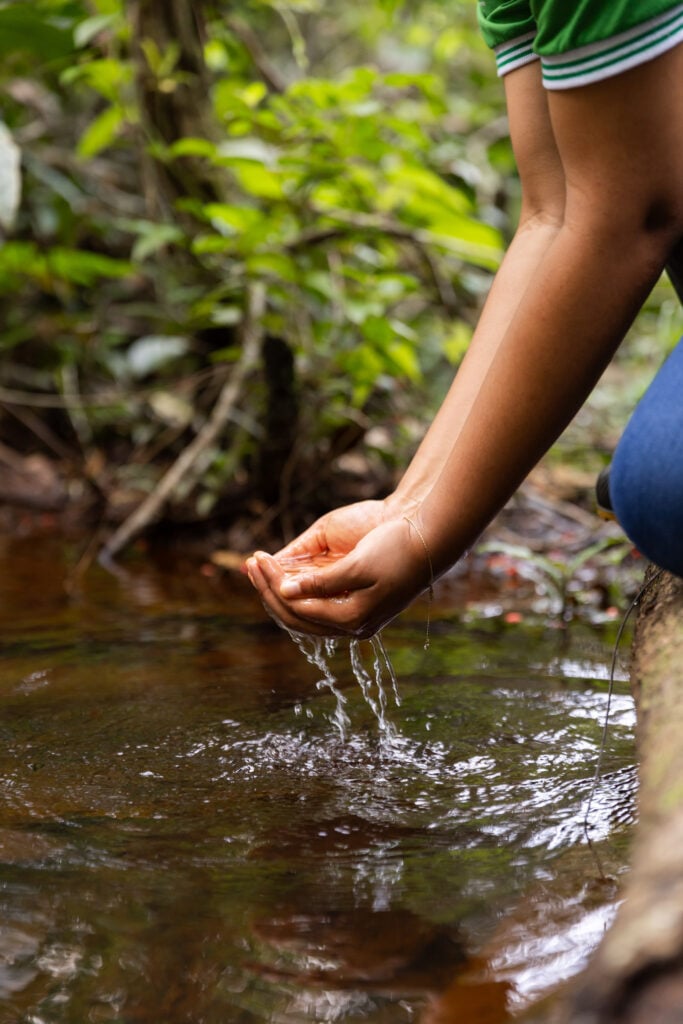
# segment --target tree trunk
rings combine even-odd
[[[147,150],[151,143],[168,147],[186,137],[216,139],[219,133],[210,108],[210,76],[204,60],[204,3],[200,2],[189,3],[185,0],[129,0],[136,73],[136,82],[142,129]],[[187,157],[165,162],[147,157],[145,164],[145,192],[150,216],[158,216],[173,206],[177,198],[193,197],[208,202],[219,198],[218,175],[205,161]]]
[[[666,573],[651,576],[652,583],[641,602],[634,642],[632,677],[638,717],[637,733],[640,762],[639,820],[634,843],[631,871],[625,886],[625,898],[614,923],[575,990],[568,1017],[572,1024],[683,1024],[683,581]]]

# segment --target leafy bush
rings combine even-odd
[[[311,505],[330,500],[310,486],[312,468],[323,490],[330,465],[381,420],[397,428],[380,446],[389,465],[403,428],[420,429],[414,414],[464,352],[475,310],[502,251],[511,164],[498,85],[474,27],[474,2],[348,3],[341,12],[328,0],[250,3],[238,18],[222,3],[191,5],[197,18],[186,31],[168,32],[187,15],[188,4],[138,5],[138,24],[121,0],[0,2],[6,144],[5,181],[19,185],[14,146],[21,152],[23,199],[0,213],[8,234],[0,251],[0,300],[4,313],[2,385],[56,399],[49,425],[82,464],[99,465],[97,485],[106,497],[131,476],[144,490],[200,429],[250,329],[262,337],[264,358],[234,410],[220,449],[213,448],[201,484],[192,491],[194,510],[206,516],[216,502],[283,501],[302,489]],[[36,430],[5,416],[4,439],[26,449],[36,445]],[[250,288],[263,288],[266,302],[258,324],[247,323]]]

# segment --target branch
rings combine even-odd
[[[442,275],[434,258],[432,248],[440,244],[430,231],[413,229],[389,219],[361,213],[346,213],[342,216],[338,211],[333,216],[342,222],[334,225],[315,227],[303,231],[284,246],[288,251],[293,252],[340,238],[345,238],[352,234],[373,233],[405,242],[412,246],[422,260],[442,305],[449,314],[457,314],[459,307],[457,296],[449,280]],[[441,247],[447,248],[441,240]]]
[[[227,18],[228,27],[246,49],[256,69],[266,85],[273,92],[283,94],[287,88],[287,82],[265,52],[256,33],[244,22],[236,18]]]
[[[248,294],[247,308],[243,329],[243,349],[241,357],[222,389],[211,413],[201,430],[166,472],[154,490],[115,531],[102,548],[99,558],[102,564],[110,563],[129,542],[157,519],[165,504],[182,483],[193,482],[202,455],[213,445],[230,418],[233,408],[241,394],[245,377],[256,364],[259,356],[262,333],[261,323],[265,305],[265,287],[260,283],[252,285]]]
[[[0,386],[0,406],[20,406],[30,408],[71,410],[75,408],[86,410],[92,408],[111,408],[128,401],[143,401],[160,389],[159,383],[154,385],[136,390],[109,390],[96,394],[82,394],[75,392],[63,393],[59,395],[14,389]],[[211,367],[175,380],[175,386],[198,384],[214,376],[216,372],[215,368]]]

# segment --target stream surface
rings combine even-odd
[[[418,604],[385,632],[384,641],[398,677],[401,705],[387,704],[390,727],[382,728],[353,677],[347,649],[332,659],[349,724],[343,736],[335,720],[336,700],[288,637],[269,621],[245,578],[199,571],[196,564],[131,557],[118,578],[95,565],[79,580],[72,574],[80,552],[75,545],[47,536],[0,537],[0,616],[2,631],[0,742],[0,1024],[139,1024],[290,1024],[337,1021],[371,1024],[483,1024],[532,1019],[539,999],[580,970],[614,915],[619,887],[602,881],[582,828],[601,736],[612,638],[577,622],[564,631],[537,623],[506,624],[500,616],[465,616],[462,608],[437,604],[432,612],[431,648],[424,651],[424,609]],[[632,703],[622,680],[613,702],[603,779],[593,802],[589,827],[606,872],[618,877],[626,864],[635,785]]]

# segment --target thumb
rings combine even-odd
[[[348,595],[349,591],[357,589],[359,585],[353,570],[353,559],[346,557],[337,560],[328,566],[318,567],[292,575],[285,574],[280,583],[279,588],[280,596],[287,600],[293,600],[301,598],[329,598]]]

